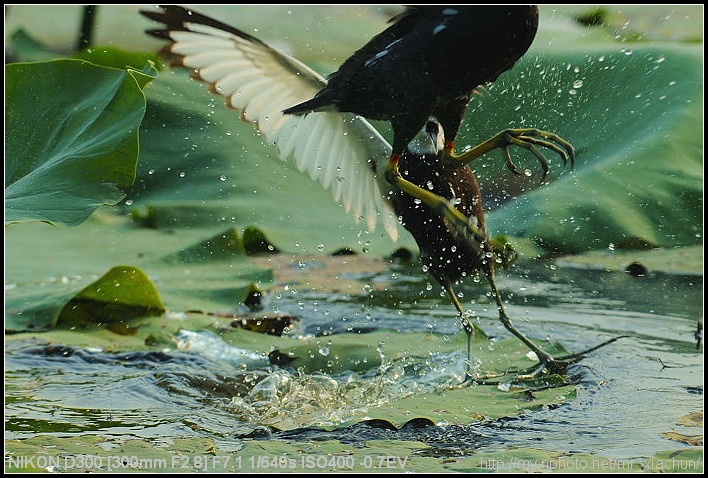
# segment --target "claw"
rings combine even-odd
[[[542,359],[539,364],[530,368],[523,370],[513,371],[516,375],[515,380],[525,380],[537,378],[540,374],[549,373],[563,375],[567,372],[567,368],[581,360],[591,353],[612,343],[622,338],[628,338],[629,336],[624,335],[612,338],[581,352],[555,358],[553,357]]]
[[[494,149],[500,148],[507,166],[514,174],[522,174],[511,158],[509,147],[513,145],[527,149],[540,161],[543,172],[543,179],[547,174],[549,169],[547,160],[539,148],[546,148],[559,155],[564,166],[569,162],[573,167],[575,159],[575,150],[571,144],[556,134],[534,128],[519,128],[504,130],[486,141],[458,156],[454,155],[451,151],[447,152],[447,167],[452,168],[458,167],[463,164],[467,164]]]
[[[504,157],[507,166],[510,171],[515,174],[519,175],[523,174],[517,168],[515,164],[513,163],[510,152],[508,147],[502,147],[502,153]]]
[[[555,359],[556,362],[564,362],[569,365],[577,362],[589,354],[614,342],[620,339],[625,338],[631,337],[627,335],[621,335],[623,336],[618,336],[605,341],[595,346],[578,353],[568,355],[561,357]]]
[[[549,169],[548,164],[545,158],[536,147],[532,144],[528,147],[531,151],[537,158],[540,162],[542,166],[543,172],[542,179],[545,179]],[[564,163],[565,165],[565,161],[564,159]]]
[[[506,130],[500,134],[503,140],[506,144],[501,146],[507,165],[514,173],[519,174],[518,170],[512,161],[508,148],[512,144],[529,150],[540,161],[543,171],[544,179],[548,172],[548,163],[545,157],[536,146],[538,146],[549,149],[559,155],[564,165],[570,162],[571,166],[574,165],[575,154],[573,146],[556,134],[532,128],[524,128],[522,129],[512,129]]]
[[[461,383],[449,386],[449,389],[459,389],[474,385],[492,385],[497,386],[503,381],[494,379],[499,379],[511,375],[514,377],[508,383],[520,383],[526,381],[538,379],[542,375],[550,374],[565,375],[569,366],[578,362],[589,354],[618,340],[629,336],[624,335],[612,338],[581,352],[556,358],[551,357],[547,359],[543,359],[537,364],[529,368],[518,370],[509,370],[502,373],[478,377],[471,376],[469,372],[465,374],[465,378]]]

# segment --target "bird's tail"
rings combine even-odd
[[[318,94],[311,99],[290,107],[283,110],[283,114],[302,115],[312,112],[331,111],[338,111],[334,102],[330,100],[330,99]]]

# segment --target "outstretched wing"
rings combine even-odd
[[[353,215],[356,221],[364,220],[371,232],[380,221],[392,240],[397,240],[397,219],[387,199],[390,188],[383,175],[391,150],[390,145],[365,119],[348,113],[322,112],[301,116],[283,114],[283,109],[311,98],[326,84],[326,80],[301,62],[276,50],[255,37],[216,20],[178,6],[161,6],[158,11],[141,11],[147,18],[163,23],[165,27],[146,31],[151,35],[171,41],[161,52],[171,58],[172,64],[193,70],[193,77],[208,84],[212,92],[224,97],[228,106],[241,111],[242,120],[253,123],[268,143],[274,144],[281,159],[292,160],[300,171],[308,173],[311,178],[332,191],[335,200],[343,204],[347,212]]]

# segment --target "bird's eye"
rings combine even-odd
[[[439,124],[433,121],[428,121],[425,128],[427,133],[432,136],[438,135],[437,134],[439,130]]]

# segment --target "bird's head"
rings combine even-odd
[[[413,140],[408,144],[408,151],[416,155],[422,156],[427,155],[433,155],[437,156],[444,148],[444,132],[442,127],[436,118],[431,117],[426,123]]]

